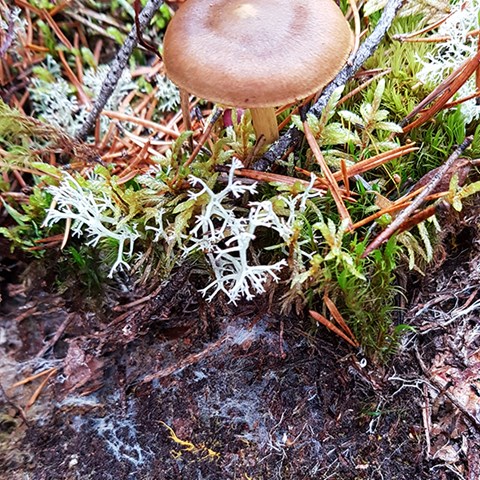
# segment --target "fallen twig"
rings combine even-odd
[[[101,111],[113,92],[127,64],[132,52],[138,41],[137,29],[134,25],[112,63],[110,69],[99,95],[94,104],[85,122],[76,134],[77,140],[85,140],[86,136],[90,133]],[[163,4],[163,0],[148,0],[148,2],[140,14],[138,20],[138,24],[143,30],[149,23],[158,9]]]
[[[409,217],[423,202],[429,194],[431,194],[445,174],[459,157],[472,142],[473,140],[473,135],[465,138],[464,142],[459,146],[455,150],[441,167],[440,166],[435,174],[431,179],[430,182],[411,204],[400,214],[398,215],[390,225],[367,246],[362,256],[364,258],[369,255],[372,251],[390,238],[402,225]]]
[[[202,351],[194,354],[190,354],[179,362],[149,375],[145,376],[140,383],[146,383],[169,376],[173,374],[178,373],[189,366],[196,364],[202,360],[223,347],[223,345],[228,343],[232,340],[230,334],[222,337],[218,340],[210,344]]]
[[[2,43],[0,45],[0,59],[6,54],[10,47],[13,42],[14,36],[14,23],[13,16],[8,9],[6,13],[7,17],[4,22],[8,25],[5,31],[4,30],[4,35],[2,39]]]
[[[52,338],[47,342],[45,344],[41,350],[37,353],[36,358],[40,358],[44,356],[47,352],[47,351],[53,347],[62,335],[69,324],[73,318],[73,314],[68,314],[65,319],[59,327]]]

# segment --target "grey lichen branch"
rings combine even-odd
[[[99,95],[94,104],[90,113],[85,122],[76,134],[77,140],[84,140],[93,128],[96,121],[106,103],[112,94],[119,80],[138,41],[137,27],[134,25],[131,30],[110,66],[110,70],[103,85]],[[138,19],[138,24],[142,30],[148,25],[157,11],[163,3],[163,0],[149,0],[141,12]]]
[[[352,58],[350,58],[347,64],[337,75],[332,82],[325,87],[318,99],[308,112],[320,117],[322,112],[334,90],[348,81],[375,51],[390,27],[398,11],[403,4],[404,0],[390,0],[385,7],[377,25],[369,37],[362,44]],[[271,168],[275,161],[283,156],[287,150],[299,143],[304,136],[296,127],[290,127],[288,131],[277,140],[261,158],[252,166],[256,170],[265,171]]]

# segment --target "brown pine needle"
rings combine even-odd
[[[479,65],[476,70],[476,88],[477,92],[480,92],[480,65]],[[480,35],[477,40],[477,50],[480,54]],[[476,104],[479,105],[480,105],[478,97],[477,98]]]
[[[333,198],[335,202],[342,221],[347,220],[348,224],[347,229],[351,229],[352,223],[351,218],[345,206],[336,180],[329,168],[318,145],[316,140],[311,131],[307,121],[303,121],[305,136],[310,147],[316,159],[327,182]]]
[[[41,15],[46,21],[52,29],[60,41],[66,46],[68,50],[73,50],[73,46],[66,36],[65,36],[60,28],[46,9],[41,9]],[[61,51],[57,49],[57,53]]]
[[[74,59],[77,72],[77,77],[81,85],[83,85],[84,81],[82,57],[79,55],[75,55]],[[76,50],[80,52],[80,37],[78,33],[79,32],[75,32],[74,37],[74,45]]]
[[[119,175],[119,179],[121,180],[123,179],[142,162],[146,160],[146,158],[150,152],[150,139],[146,139],[148,140],[143,144],[141,149],[139,153],[135,155],[133,161],[127,165],[127,166]]]
[[[354,343],[356,347],[359,347],[359,343],[356,339],[353,333],[338,310],[335,304],[331,300],[325,293],[324,297],[324,301],[330,313],[344,332],[349,336]]]
[[[386,214],[390,214],[408,207],[412,203],[408,200],[419,194],[425,187],[423,187],[413,192],[408,195],[397,200],[390,205],[361,220],[357,222],[353,225],[352,230],[357,229],[369,223]],[[439,192],[426,197],[425,201],[430,201],[435,200],[439,198],[447,196],[450,192]]]
[[[337,107],[345,102],[349,99],[357,94],[363,90],[375,81],[391,72],[390,68],[383,70],[373,76],[345,95],[337,102]]]
[[[25,409],[27,409],[31,407],[36,401],[49,380],[57,371],[55,367],[46,377],[41,383],[32,395],[28,401],[25,407]]]
[[[437,205],[431,205],[425,209],[413,215],[408,219],[398,228],[397,233],[399,234],[409,230],[415,226],[421,223],[436,214]]]
[[[53,368],[48,369],[31,376],[28,377],[13,384],[11,388],[15,388],[24,385],[33,381],[46,375],[49,375],[57,371],[57,369],[53,367]]]
[[[125,175],[121,175],[123,176],[118,180],[117,184],[120,185],[124,184],[133,179],[138,175],[142,173],[142,171],[140,170],[133,170],[131,171]]]
[[[347,171],[347,168],[345,159],[341,159],[341,168],[342,178],[346,192],[346,194],[349,198],[351,196]]]
[[[353,340],[348,337],[344,332],[337,327],[331,322],[319,313],[312,310],[310,310],[309,313],[316,321],[323,325],[334,333],[339,336],[352,346],[357,347]]]
[[[477,98],[477,100],[480,96],[480,84],[477,88],[476,92],[473,93],[467,96],[446,104],[445,103],[444,109],[452,108],[470,100]],[[477,69],[477,74],[480,70],[480,69]]]
[[[41,46],[33,44],[29,44],[25,47],[35,52],[42,53],[48,53],[50,50],[46,47]]]
[[[400,41],[405,41],[409,39],[429,32],[437,28],[445,22],[449,18],[455,13],[453,12],[447,14],[442,18],[435,23],[431,24],[424,28],[415,32],[411,32],[407,34],[400,34],[392,35],[392,39]]]
[[[293,186],[296,182],[306,187],[310,186],[310,182],[290,176],[248,169],[238,169],[234,172],[236,176],[248,178],[256,181],[260,181],[270,183],[279,183],[288,185]],[[326,186],[319,187],[314,185],[313,190],[326,191]]]
[[[382,209],[367,217],[357,222],[352,226],[352,230],[355,230],[379,218],[384,215],[392,213],[402,209],[409,205],[409,203],[403,203],[401,204],[393,204],[386,208]]]
[[[300,108],[305,106],[315,98],[315,94],[310,96],[303,100],[301,104],[296,106],[290,113],[278,126],[278,130],[280,131],[288,125],[290,124],[292,116],[299,113]],[[276,113],[277,116],[284,111],[289,108],[295,105],[298,102],[294,102],[283,107],[277,110]]]
[[[16,171],[20,172],[29,173],[38,176],[47,175],[60,181],[62,177],[50,172],[44,172],[30,168],[26,168],[18,165],[8,164],[0,161],[0,167],[6,167],[14,172]]]
[[[437,98],[443,94],[445,90],[449,89],[451,84],[452,84],[462,70],[467,66],[468,60],[466,60],[453,72],[437,87],[414,108],[400,123],[401,127],[402,126],[406,125],[410,119],[411,119],[420,112],[428,105],[433,102]]]
[[[359,175],[390,161],[418,150],[418,147],[414,147],[415,143],[410,143],[408,144],[377,155],[368,159],[363,160],[347,168],[346,174],[348,179],[356,175]],[[327,183],[324,178],[318,178],[315,183],[320,188],[327,188]],[[333,175],[337,182],[344,180],[344,175],[342,171],[336,171]],[[295,166],[296,170],[308,176],[312,173]]]
[[[205,130],[184,166],[190,165],[194,160],[206,142],[215,124],[223,112],[219,107],[212,116]]]
[[[411,118],[417,114],[426,104],[434,102],[432,106],[419,115],[417,119],[407,125],[403,126],[403,132],[407,133],[413,129],[425,123],[443,109],[453,95],[464,85],[467,80],[480,66],[480,49],[476,55],[465,62],[456,70],[438,87],[417,106],[401,123],[403,125]]]
[[[347,168],[347,172],[348,178],[367,172],[392,160],[408,154],[418,150],[418,147],[414,147],[412,142],[412,144],[405,145],[389,151],[377,155],[368,159],[359,162]],[[342,179],[342,172],[337,172],[333,175],[337,181]]]
[[[398,39],[403,42],[416,43],[438,43],[447,42],[451,40],[451,36],[446,35],[444,36],[434,36],[423,38],[404,38]],[[480,36],[480,29],[476,29],[478,30],[473,30],[465,34],[466,37]]]
[[[40,244],[49,243],[53,243],[53,242],[57,243],[61,241],[62,241],[64,234],[59,234],[45,238],[37,239],[36,238],[35,243]]]
[[[188,92],[182,88],[180,88],[180,100],[182,116],[184,128],[184,131],[193,131],[192,126],[190,110],[190,96]],[[193,139],[191,135],[188,140],[190,151],[193,151],[194,148],[193,143]]]
[[[121,121],[130,122],[143,127],[158,131],[165,135],[169,135],[174,138],[178,138],[180,136],[179,132],[175,131],[155,122],[118,112],[103,110],[102,114],[109,118]]]

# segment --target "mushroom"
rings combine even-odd
[[[320,90],[332,79],[345,63],[353,45],[353,34],[339,7],[331,0],[189,0],[179,8],[167,28],[164,40],[164,61],[167,74],[175,84],[199,97],[231,107],[250,108],[257,139],[262,135],[269,144],[278,138],[278,129],[274,107],[300,100]]]

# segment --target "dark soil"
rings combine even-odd
[[[23,270],[18,264],[4,269],[0,331],[0,365],[2,369],[0,399],[0,479],[160,479],[342,479],[479,479],[480,331],[477,312],[480,305],[479,236],[474,222],[445,237],[443,263],[410,284],[408,305],[402,321],[416,327],[416,333],[407,333],[397,355],[385,365],[372,364],[323,329],[316,331],[308,320],[275,315],[256,304],[211,307],[200,303],[186,271],[180,271],[146,302],[123,311],[120,306],[103,315],[81,310],[76,303],[49,292],[48,285],[12,275]],[[57,368],[32,402],[32,396],[47,375],[15,388],[13,383],[52,368]]]

